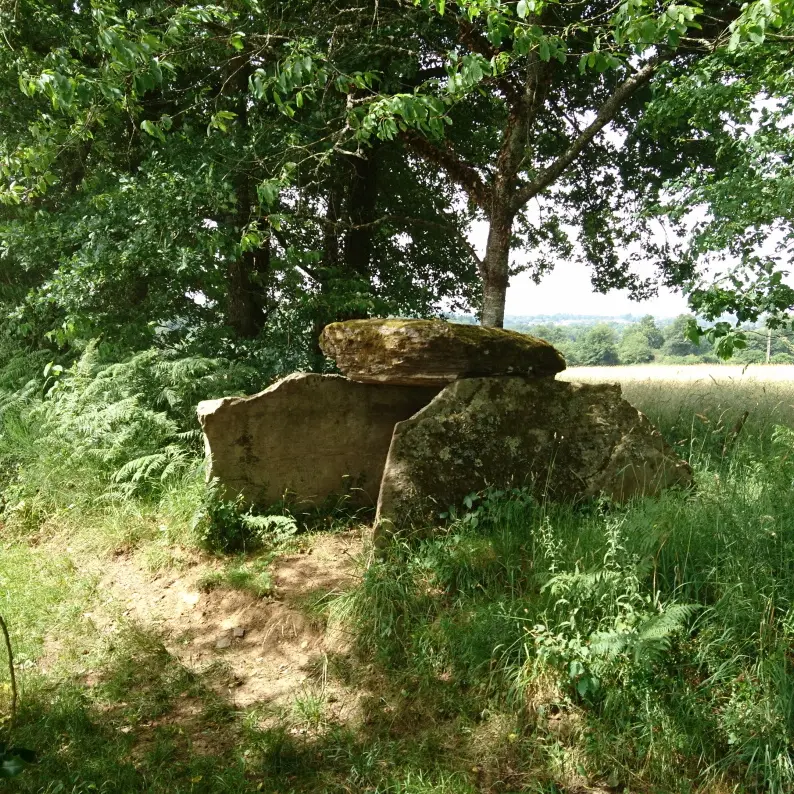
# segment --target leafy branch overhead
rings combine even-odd
[[[625,150],[597,140],[604,129],[622,123],[631,102],[663,69],[666,79],[677,72],[686,74],[701,59],[717,51],[734,52],[746,41],[762,43],[768,32],[786,28],[791,11],[783,4],[749,4],[740,11],[730,4],[708,7],[672,3],[660,9],[651,4],[632,2],[586,12],[557,3],[504,3],[499,1],[446,3],[420,1],[397,4],[405,10],[412,5],[442,18],[435,41],[422,40],[423,56],[433,68],[408,91],[387,91],[379,80],[350,82],[345,126],[356,143],[356,154],[364,157],[362,144],[375,139],[401,139],[418,156],[443,170],[490,223],[486,254],[478,263],[483,289],[483,318],[485,323],[501,325],[509,274],[514,222],[530,200],[539,198],[562,179],[593,184],[593,173],[584,157],[589,148],[600,148],[599,168],[625,169]],[[484,99],[503,109],[494,147],[474,159],[456,150],[456,118],[464,105]],[[600,229],[618,223],[616,205],[599,197]],[[570,82],[581,82],[591,72],[591,91],[572,100]],[[641,294],[644,287],[623,266],[625,284]],[[567,92],[567,108],[551,107],[555,94]],[[590,258],[596,271],[604,267],[603,251]],[[543,139],[552,122],[560,133],[549,142]],[[319,56],[334,71],[333,52]],[[570,119],[587,119],[580,127]],[[660,268],[664,271],[665,257],[659,256]],[[578,70],[568,67],[574,57]],[[614,255],[608,267],[615,270]],[[553,203],[559,211],[559,195]]]
[[[685,112],[688,85],[720,95],[743,86],[745,107],[766,90],[784,96],[777,72],[755,68],[746,80],[741,63],[785,62],[792,19],[791,0],[709,3],[595,2],[389,0],[373,3],[251,0],[228,6],[156,1],[130,10],[107,0],[69,6],[54,0],[23,0],[0,9],[0,203],[0,271],[23,273],[7,291],[8,319],[21,337],[69,342],[123,329],[124,343],[140,349],[160,334],[177,337],[187,327],[215,338],[214,347],[284,331],[288,315],[309,347],[318,327],[337,318],[391,314],[432,314],[444,306],[477,310],[485,324],[502,325],[508,280],[522,269],[538,279],[562,260],[589,264],[594,290],[627,289],[636,298],[651,296],[659,283],[682,287],[700,272],[699,251],[684,252],[659,234],[659,225],[676,222],[670,196],[711,203],[718,217],[737,217],[718,197],[710,174],[733,174],[740,158],[724,134],[702,134],[727,108],[712,98]],[[476,219],[488,228],[484,249],[473,247],[468,237]],[[655,277],[637,275],[640,261],[655,270]],[[769,163],[784,141],[779,137],[769,148]]]

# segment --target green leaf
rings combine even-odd
[[[528,4],[526,0],[520,0],[516,7],[516,12],[519,18],[523,19],[527,16],[528,10]]]
[[[591,688],[589,679],[587,676],[583,676],[577,681],[576,685],[576,689],[578,694],[583,697],[587,695]]]
[[[12,756],[10,757],[5,757],[0,764],[0,778],[12,778],[17,776],[24,771],[24,762],[17,757]]]
[[[278,198],[280,190],[280,184],[275,180],[268,180],[261,182],[257,189],[259,197],[261,203],[267,206],[272,206]]]
[[[166,142],[165,134],[159,125],[149,120],[145,120],[140,123],[141,129],[149,135],[162,142]]]

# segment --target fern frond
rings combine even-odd
[[[668,637],[682,630],[687,620],[693,616],[702,606],[696,604],[673,604],[667,606],[663,611],[651,617],[638,628],[637,634],[639,641],[643,642],[657,640]]]

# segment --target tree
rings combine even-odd
[[[659,89],[643,123],[676,146],[682,138],[713,141],[717,154],[709,163],[691,161],[648,211],[661,214],[674,230],[668,255],[673,269],[691,276],[683,278],[692,310],[707,321],[706,326],[691,322],[689,332],[693,339],[706,336],[715,343],[717,352],[725,358],[747,341],[742,327],[766,315],[774,328],[791,328],[794,291],[785,281],[785,270],[794,253],[794,216],[791,198],[794,157],[790,123],[794,109],[794,77],[790,67],[794,4],[789,0],[770,4],[771,17],[756,22],[748,44],[736,50],[720,49]],[[760,11],[752,8],[747,20]]]
[[[396,0],[375,3],[237,0],[224,6],[191,3],[40,0],[23,0],[0,8],[0,130],[0,173],[5,206],[0,223],[6,272],[24,271],[24,301],[12,305],[16,334],[54,333],[60,341],[122,328],[136,346],[169,332],[182,339],[211,338],[215,349],[243,349],[246,340],[272,331],[307,338],[328,318],[390,313],[429,313],[444,302],[479,302],[473,283],[478,268],[483,322],[502,325],[511,251],[517,243],[533,250],[532,272],[539,275],[572,250],[562,223],[578,224],[582,250],[595,269],[596,288],[626,287],[644,295],[652,285],[633,276],[616,249],[643,232],[645,219],[628,212],[634,202],[679,169],[687,157],[660,159],[663,146],[630,135],[622,147],[600,133],[608,127],[632,134],[652,81],[688,71],[706,52],[727,42],[726,25],[741,39],[749,18],[775,21],[765,3],[753,2],[740,14],[731,3],[711,5],[696,39],[688,35],[699,24],[700,6],[592,5],[467,0],[456,3]],[[480,261],[465,240],[466,225],[479,214],[490,224],[486,254]]]
[[[587,330],[577,342],[576,351],[578,362],[584,366],[607,366],[619,364],[619,359],[617,347],[617,334],[609,325],[602,323],[594,326]]]
[[[647,4],[579,4],[485,0],[440,1],[416,0],[415,4],[444,18],[436,38],[426,38],[420,57],[442,69],[446,76],[429,80],[412,93],[390,94],[380,91],[350,116],[360,139],[402,137],[417,155],[443,169],[487,219],[489,231],[485,255],[478,264],[482,282],[482,322],[501,327],[516,223],[527,247],[537,249],[539,239],[559,243],[559,224],[565,205],[571,211],[564,219],[580,226],[582,247],[595,268],[597,288],[628,287],[642,295],[650,286],[634,277],[615,252],[617,240],[641,233],[642,223],[621,227],[632,192],[648,190],[648,174],[659,175],[660,162],[654,168],[628,167],[629,154],[639,155],[639,148],[617,146],[599,135],[609,124],[616,132],[633,133],[643,94],[660,74],[663,81],[692,68],[699,58],[728,40],[735,47],[750,22],[779,21],[764,5],[749,4],[740,16],[732,3],[710,5],[705,15],[701,6],[669,5],[656,14]],[[499,124],[494,147],[475,151],[455,139],[457,110],[468,105],[489,113]],[[526,212],[528,201],[543,200],[547,212],[534,225]],[[539,273],[549,264],[541,257],[534,265]],[[753,35],[763,37],[764,28],[755,24]],[[452,125],[449,136],[442,136],[445,122]]]
[[[661,329],[657,325],[654,317],[650,315],[645,315],[636,326],[632,326],[632,330],[636,330],[642,333],[645,337],[651,349],[657,349],[661,348],[664,342],[664,335]]]
[[[566,326],[550,325],[520,326],[515,329],[545,340],[552,344],[558,351],[562,353],[567,362],[568,366],[575,366],[579,364],[578,356],[575,343],[571,333],[571,329]]]
[[[0,130],[0,302],[11,316],[11,332],[35,340],[49,333],[60,345],[105,333],[118,345],[135,348],[166,340],[197,343],[208,351],[243,351],[251,338],[277,335],[307,345],[319,326],[335,319],[373,314],[428,314],[443,302],[454,307],[468,304],[477,277],[463,232],[469,215],[455,208],[457,196],[432,168],[413,163],[401,143],[377,143],[359,157],[340,151],[324,132],[344,123],[348,90],[301,50],[288,73],[273,45],[318,29],[319,15],[331,31],[341,22],[314,3],[232,3],[228,10],[199,4],[129,3],[123,12],[113,3],[73,4],[52,0],[22,0],[0,7]],[[350,78],[365,86],[369,78],[356,69],[355,59],[386,69],[378,27],[371,37],[356,35],[357,49],[348,48]],[[264,80],[274,92],[285,81],[301,81],[306,98],[304,110],[257,100]],[[313,90],[322,91],[322,103],[310,101]]]
[[[698,355],[704,351],[699,344],[691,339],[687,333],[693,319],[690,315],[683,314],[677,317],[665,330],[665,341],[661,351],[666,355],[680,357],[691,355]]]
[[[622,364],[634,364],[647,363],[653,360],[653,351],[646,335],[640,331],[626,331],[621,340],[619,350],[619,358]]]

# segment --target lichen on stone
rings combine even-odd
[[[433,320],[388,319],[384,320],[354,320],[330,324],[323,330],[320,342],[323,351],[336,362],[341,371],[353,380],[364,382],[443,385],[461,378],[497,375],[520,375],[536,377],[552,377],[566,366],[561,354],[546,341],[513,331]]]

